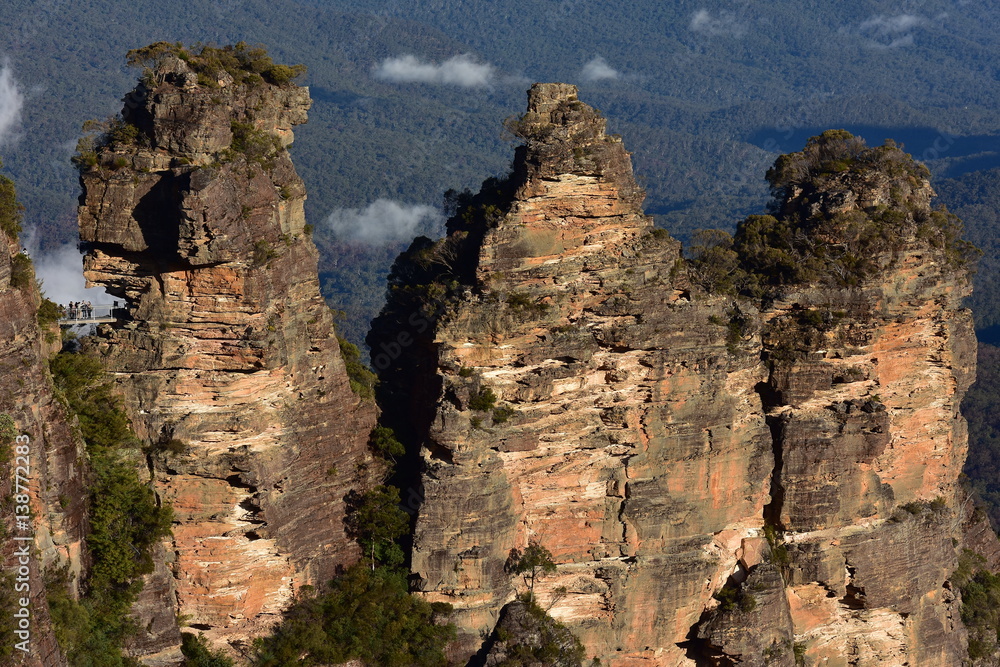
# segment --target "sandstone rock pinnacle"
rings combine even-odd
[[[893,145],[872,148],[836,132],[779,161],[769,175],[777,198],[772,212],[745,221],[726,255],[738,280],[716,290],[681,256],[679,245],[644,216],[627,152],[571,85],[538,83],[529,91],[528,112],[507,126],[525,142],[516,152],[511,176],[487,181],[478,194],[454,195],[455,212],[443,240],[418,239],[393,267],[387,305],[369,335],[382,382],[387,418],[404,438],[420,471],[410,502],[417,514],[412,556],[413,577],[421,596],[455,605],[462,657],[475,653],[524,584],[504,568],[509,551],[536,542],[552,553],[558,569],[533,588],[540,605],[579,636],[589,656],[616,667],[710,664],[795,665],[798,652],[818,661],[859,654],[863,664],[959,665],[965,650],[956,599],[946,582],[955,565],[964,507],[956,485],[967,443],[958,404],[973,375],[974,341],[969,314],[960,304],[969,284],[954,220],[933,208],[926,173]]]
[[[342,500],[370,459],[365,445],[376,415],[374,405],[351,392],[329,309],[318,292],[317,257],[303,214],[304,188],[287,153],[294,125],[305,122],[309,91],[293,84],[273,82],[250,70],[208,70],[169,54],[152,65],[137,88],[127,98],[122,121],[113,124],[91,156],[83,156],[80,234],[87,253],[84,272],[90,284],[100,285],[122,301],[128,315],[116,324],[103,326],[91,343],[117,378],[137,434],[160,450],[150,460],[155,491],[175,509],[173,541],[165,546],[164,557],[137,608],[143,627],[153,628],[142,651],[175,651],[175,616],[183,616],[214,642],[245,642],[268,629],[302,585],[325,582],[338,567],[356,560],[356,547],[344,536]]]

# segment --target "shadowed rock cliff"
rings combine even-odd
[[[294,125],[305,122],[310,101],[307,90],[288,83],[275,84],[250,71],[217,69],[208,73],[170,53],[159,55],[139,86],[127,96],[122,122],[113,125],[93,153],[83,155],[80,233],[86,249],[85,276],[123,301],[126,315],[115,325],[103,326],[90,343],[117,378],[137,434],[161,450],[148,461],[157,494],[174,508],[173,540],[162,555],[169,558],[150,579],[136,610],[149,635],[136,651],[176,656],[177,614],[214,641],[244,642],[273,623],[301,585],[323,583],[341,566],[356,560],[356,546],[344,536],[342,499],[351,487],[363,482],[370,458],[365,444],[375,419],[375,406],[351,392],[329,309],[318,292],[317,254],[303,217],[304,188],[287,153]]]
[[[956,487],[967,444],[958,405],[975,371],[970,314],[959,305],[969,286],[956,221],[931,207],[927,173],[894,146],[873,148],[837,132],[778,162],[769,175],[777,198],[772,216],[752,216],[716,257],[714,272],[683,262],[678,243],[650,225],[621,140],[604,134],[604,120],[565,84],[537,84],[529,91],[528,112],[508,127],[523,139],[509,178],[487,181],[478,194],[453,195],[454,215],[443,240],[418,239],[393,267],[388,304],[369,335],[389,419],[406,438],[419,475],[408,494],[417,510],[412,558],[415,586],[428,600],[452,602],[462,639],[455,658],[470,657],[522,585],[503,570],[508,551],[535,541],[551,551],[559,567],[534,588],[542,606],[580,637],[589,656],[611,665],[795,664],[797,658],[853,660],[852,664],[957,665],[966,649],[955,596],[946,581],[954,567],[964,505]]]
[[[20,597],[30,598],[30,637],[26,643],[26,654],[13,648],[25,638],[3,634],[5,663],[39,667],[55,667],[67,664],[52,632],[44,582],[47,574],[65,568],[74,590],[86,563],[83,538],[87,527],[84,446],[63,404],[55,398],[48,368],[48,356],[58,349],[58,329],[51,322],[40,328],[37,316],[41,300],[29,259],[21,253],[16,231],[16,206],[10,181],[0,176],[0,194],[9,208],[0,207],[0,391],[0,495],[4,499],[0,556],[4,573],[0,577],[0,602],[4,631],[16,628],[14,615]],[[20,518],[15,511],[15,472],[26,478],[32,516]],[[14,553],[29,544],[28,577],[19,572],[22,557]],[[15,459],[15,444],[28,446],[28,455]],[[18,527],[16,519],[27,518],[30,528]],[[28,440],[14,443],[15,436],[27,436]],[[33,536],[34,542],[15,541]]]

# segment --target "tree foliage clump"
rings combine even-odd
[[[139,443],[130,430],[128,420],[99,361],[91,356],[63,352],[50,360],[50,368],[56,388],[78,420],[89,458],[92,478],[88,498],[90,529],[86,542],[91,560],[89,576],[83,583],[83,597],[75,601],[67,594],[66,581],[53,580],[49,587],[49,603],[60,644],[73,665],[133,665],[121,655],[122,643],[136,630],[129,616],[130,607],[142,586],[142,575],[152,571],[152,549],[157,541],[169,534],[172,517],[170,508],[159,505],[151,488],[140,479],[136,463],[128,454]]]
[[[23,253],[19,253],[11,259],[10,285],[17,289],[26,289],[33,285],[34,273],[31,259]]]
[[[758,296],[770,287],[792,283],[815,283],[841,287],[858,285],[892,265],[907,246],[917,243],[939,249],[953,269],[969,266],[976,250],[961,238],[962,226],[958,218],[943,209],[929,210],[925,203],[927,194],[926,183],[929,172],[891,141],[870,149],[862,139],[842,130],[831,130],[809,140],[803,151],[779,157],[767,175],[775,200],[770,215],[751,215],[739,224],[732,246],[744,275],[733,270],[725,239],[719,237],[701,246],[695,257],[698,267],[725,290],[729,274],[743,278],[745,292]],[[861,207],[853,202],[862,200],[867,192],[885,192],[887,200]],[[711,261],[722,260],[717,267]]]
[[[959,566],[950,579],[959,588],[962,598],[961,618],[969,634],[969,656],[974,660],[994,655],[1000,648],[997,641],[1000,636],[1000,575],[993,574],[984,568],[985,560],[980,556],[967,548],[959,558]]]
[[[183,633],[181,649],[185,659],[181,667],[233,667],[234,661],[220,652],[212,651],[203,635],[195,635],[191,633]]]
[[[387,485],[379,485],[365,492],[352,491],[346,496],[347,511],[345,522],[347,535],[356,540],[370,561],[371,569],[375,570],[378,564],[390,567],[397,567],[403,564],[405,557],[396,540],[409,531],[409,517],[400,507],[399,488]]]
[[[373,399],[376,385],[378,381],[377,375],[366,366],[361,359],[361,353],[357,346],[343,338],[338,336],[341,354],[344,360],[351,390],[357,395],[365,399]]]
[[[405,572],[384,568],[371,569],[359,563],[333,581],[327,590],[318,595],[304,597],[285,613],[284,619],[271,636],[256,640],[252,664],[256,667],[282,667],[293,664],[302,666],[340,664],[353,659],[384,667],[442,667],[447,664],[443,648],[455,635],[454,625],[437,623],[450,609],[450,605],[429,603],[408,593]]]
[[[84,172],[98,166],[113,169],[122,169],[130,164],[129,158],[124,154],[138,146],[148,145],[148,138],[136,126],[117,114],[102,121],[92,119],[84,122],[82,129],[84,133],[78,141],[75,154],[71,157],[71,161],[79,171]]]
[[[490,664],[499,667],[532,667],[538,665],[557,667],[580,667],[584,663],[586,652],[581,642],[568,628],[554,619],[526,594],[505,606],[501,613],[501,618],[489,640]]]
[[[238,155],[242,155],[250,163],[256,164],[267,170],[273,169],[277,158],[284,149],[279,137],[258,129],[250,123],[231,121],[232,140],[230,146],[222,157],[227,162],[234,160]]]
[[[515,547],[511,549],[504,569],[509,573],[522,575],[529,588],[528,600],[533,602],[534,598],[533,594],[535,583],[545,575],[556,571],[556,566],[551,552],[543,546],[535,542],[531,542],[523,552]]]
[[[219,87],[219,79],[227,73],[235,83],[253,87],[267,83],[280,86],[287,85],[307,71],[305,65],[287,65],[275,64],[264,47],[252,47],[242,41],[236,44],[219,47],[208,45],[184,46],[180,43],[161,42],[129,51],[126,56],[126,62],[130,67],[143,67],[145,76],[154,84],[155,68],[167,58],[173,56],[183,60],[198,76],[198,84],[213,88]]]
[[[9,238],[16,239],[21,231],[23,206],[18,202],[14,182],[9,178],[0,174],[0,229]]]

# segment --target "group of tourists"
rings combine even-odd
[[[70,302],[66,310],[68,319],[91,319],[93,316],[93,307],[90,301],[84,301],[82,302]]]

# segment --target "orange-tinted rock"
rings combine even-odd
[[[32,274],[21,284],[12,284],[12,265],[22,245],[0,230],[0,407],[0,415],[13,420],[14,434],[27,436],[27,442],[0,442],[4,455],[0,461],[0,495],[4,500],[0,554],[3,570],[12,577],[3,579],[4,595],[10,605],[4,613],[14,613],[22,596],[30,599],[30,634],[26,655],[15,649],[11,659],[28,667],[60,667],[68,664],[53,635],[46,595],[45,579],[64,568],[70,579],[67,583],[74,592],[85,566],[84,538],[87,527],[86,510],[85,448],[62,402],[55,397],[48,369],[49,336],[58,341],[58,330],[41,330],[36,318],[41,298]],[[16,526],[14,473],[26,484],[31,512],[28,529]],[[15,552],[26,546],[31,548],[26,564]],[[17,455],[15,444],[27,445],[27,455]],[[27,579],[17,571],[23,564],[30,570]],[[8,637],[4,640],[19,643],[25,638]],[[26,537],[34,541],[18,541]],[[28,588],[13,588],[27,584]]]
[[[490,186],[465,210],[494,216],[483,228],[462,228],[461,213],[448,240],[425,252],[445,258],[464,253],[470,268],[452,267],[465,286],[448,285],[448,274],[431,278],[452,292],[439,305],[413,300],[413,284],[400,284],[369,339],[377,352],[407,322],[435,322],[417,342],[382,371],[388,392],[411,407],[411,423],[428,423],[412,566],[426,599],[453,603],[467,652],[475,651],[480,631],[491,631],[500,610],[523,585],[503,571],[509,550],[536,541],[551,551],[559,569],[535,586],[540,603],[581,638],[588,653],[611,665],[672,664],[685,658],[682,644],[716,590],[737,565],[742,540],[760,529],[772,466],[770,442],[755,385],[767,376],[757,357],[727,352],[724,298],[691,299],[684,277],[675,275],[680,245],[652,228],[621,140],[604,135],[604,119],[577,98],[572,86],[538,84],[529,93],[529,111],[517,126],[528,145],[519,150],[512,179],[495,187],[510,193],[509,201],[489,202]],[[408,398],[433,378],[441,388],[439,396]],[[422,261],[416,249],[397,264],[396,277]],[[498,397],[493,409],[473,409],[487,388]]]
[[[158,598],[141,599],[136,607],[144,626],[167,614],[184,616],[214,642],[247,642],[276,621],[299,587],[323,582],[357,557],[355,545],[343,534],[344,497],[370,458],[366,447],[376,408],[351,392],[329,309],[319,294],[316,250],[306,229],[303,210],[304,188],[284,147],[291,143],[291,127],[304,121],[309,102],[307,90],[293,85],[223,85],[214,89],[197,85],[182,60],[163,63],[154,89],[141,84],[129,97],[124,116],[141,129],[141,145],[104,147],[99,153],[99,164],[83,173],[84,198],[80,211],[81,238],[86,246],[85,277],[124,301],[129,316],[113,326],[103,326],[92,344],[117,378],[138,436],[165,449],[152,460],[157,495],[175,507],[172,578],[156,587]],[[253,157],[231,149],[231,124],[239,122],[280,140],[267,155]],[[176,644],[153,635],[139,649],[151,663],[176,656]],[[164,604],[163,588],[177,604]]]
[[[861,272],[840,284],[821,275],[783,282],[759,299],[705,293],[680,259],[679,244],[651,228],[622,143],[604,134],[604,120],[563,84],[535,84],[529,93],[528,113],[510,126],[523,140],[509,178],[487,181],[478,195],[459,196],[446,240],[418,239],[397,261],[390,279],[389,301],[369,336],[389,418],[405,436],[421,473],[410,494],[416,517],[412,564],[415,586],[428,600],[452,602],[461,636],[455,653],[470,656],[524,582],[503,568],[509,551],[536,541],[551,552],[558,568],[534,586],[540,603],[581,638],[588,654],[610,665],[795,664],[795,652],[833,663],[959,665],[966,647],[956,601],[947,584],[962,531],[955,491],[967,441],[958,405],[974,371],[972,322],[960,303],[968,288],[967,274],[927,228],[932,192],[922,172],[891,146],[874,151],[886,170],[841,168],[785,188],[775,215],[845,222],[846,231],[824,223],[798,230],[803,247],[846,247],[856,240],[836,238],[870,223],[898,225],[888,243],[868,247]],[[741,607],[718,602],[728,594],[748,601]]]

